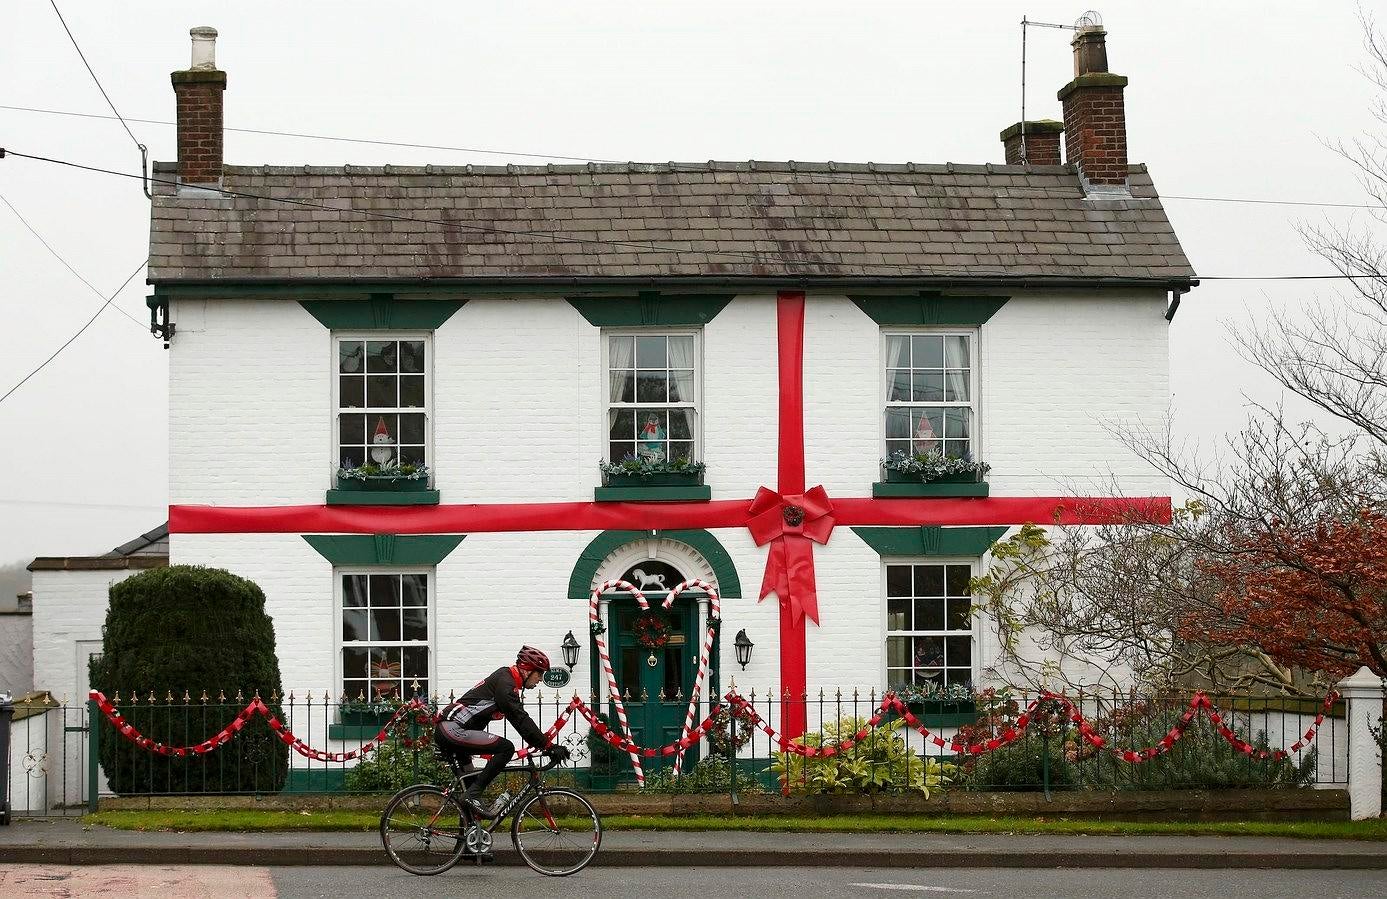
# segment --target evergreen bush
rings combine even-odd
[[[119,713],[143,734],[166,745],[193,746],[220,732],[257,693],[275,715],[284,718],[274,697],[283,693],[272,622],[264,610],[265,596],[255,583],[220,569],[181,565],[148,570],[111,586],[101,654],[90,661],[90,684],[110,698],[120,693]],[[99,759],[111,790],[122,795],[161,793],[278,792],[287,779],[289,749],[258,714],[228,743],[204,755],[170,759],[134,745],[102,723]],[[200,703],[204,691],[213,701]]]
[[[393,738],[386,741],[361,762],[346,772],[344,780],[345,789],[352,792],[394,792],[418,783],[445,785],[452,783],[452,772],[435,749],[433,742],[414,748],[404,746],[399,740]]]

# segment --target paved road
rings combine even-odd
[[[162,899],[213,899],[384,896],[572,897],[582,895],[617,897],[755,897],[759,898],[840,896],[867,899],[873,897],[939,896],[978,899],[1021,896],[1108,897],[1116,895],[1179,899],[1255,897],[1262,899],[1381,897],[1387,894],[1387,871],[1201,871],[1160,869],[1012,870],[796,868],[595,868],[568,879],[547,879],[520,868],[495,867],[458,869],[433,878],[418,878],[387,868],[343,867],[104,866],[0,865],[0,897],[158,896]]]

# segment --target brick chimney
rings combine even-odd
[[[1099,24],[1081,25],[1073,41],[1075,70],[1075,78],[1057,93],[1062,105],[1066,160],[1077,165],[1085,187],[1125,188],[1128,176],[1128,163],[1123,90],[1129,79],[1109,72],[1105,44],[1106,31]]]
[[[1061,165],[1060,138],[1065,126],[1061,122],[1046,119],[1016,123],[1001,132],[1000,137],[1004,145],[1006,164]]]
[[[227,82],[226,72],[217,69],[215,63],[215,41],[218,33],[214,28],[203,26],[191,29],[192,47],[191,65],[188,70],[173,72],[171,78],[176,97],[177,113],[177,173],[180,184],[198,186],[221,186],[223,155],[223,95]]]

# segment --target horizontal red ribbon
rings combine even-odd
[[[749,526],[751,499],[688,503],[596,503],[466,504],[427,506],[342,506],[338,505],[246,506],[170,505],[169,526],[171,533],[296,533],[416,534],[639,529],[742,528]],[[1133,515],[1168,523],[1171,514],[1170,497],[1113,498],[1109,497],[990,497],[986,498],[950,498],[832,499],[832,518],[837,526],[1005,525],[1038,524],[1117,524]]]

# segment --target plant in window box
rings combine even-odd
[[[389,696],[372,699],[359,698],[342,703],[339,707],[340,723],[344,725],[372,727],[383,727],[398,711],[406,703],[396,693]],[[404,716],[397,724],[396,733],[404,736],[418,736],[409,732],[412,725],[417,730],[427,713],[422,711],[417,714]],[[433,710],[434,704],[425,697],[421,696],[427,707]]]
[[[977,717],[976,700],[971,686],[966,684],[950,684],[944,687],[931,683],[923,685],[907,685],[896,688],[895,692],[907,705],[911,712],[921,719],[922,724],[937,727],[960,726],[973,723]]]
[[[936,450],[921,453],[908,454],[899,450],[880,462],[888,483],[972,483],[980,481],[990,469],[989,464],[957,456],[946,456]]]
[[[427,489],[430,472],[427,466],[409,464],[399,465],[391,463],[380,465],[370,463],[358,466],[349,465],[352,460],[347,459],[348,465],[338,468],[336,475],[338,489],[365,491],[394,491],[398,492]]]
[[[696,486],[702,484],[706,464],[681,457],[671,460],[649,456],[627,456],[616,462],[600,462],[599,467],[602,473],[604,486],[652,487],[657,486]]]

